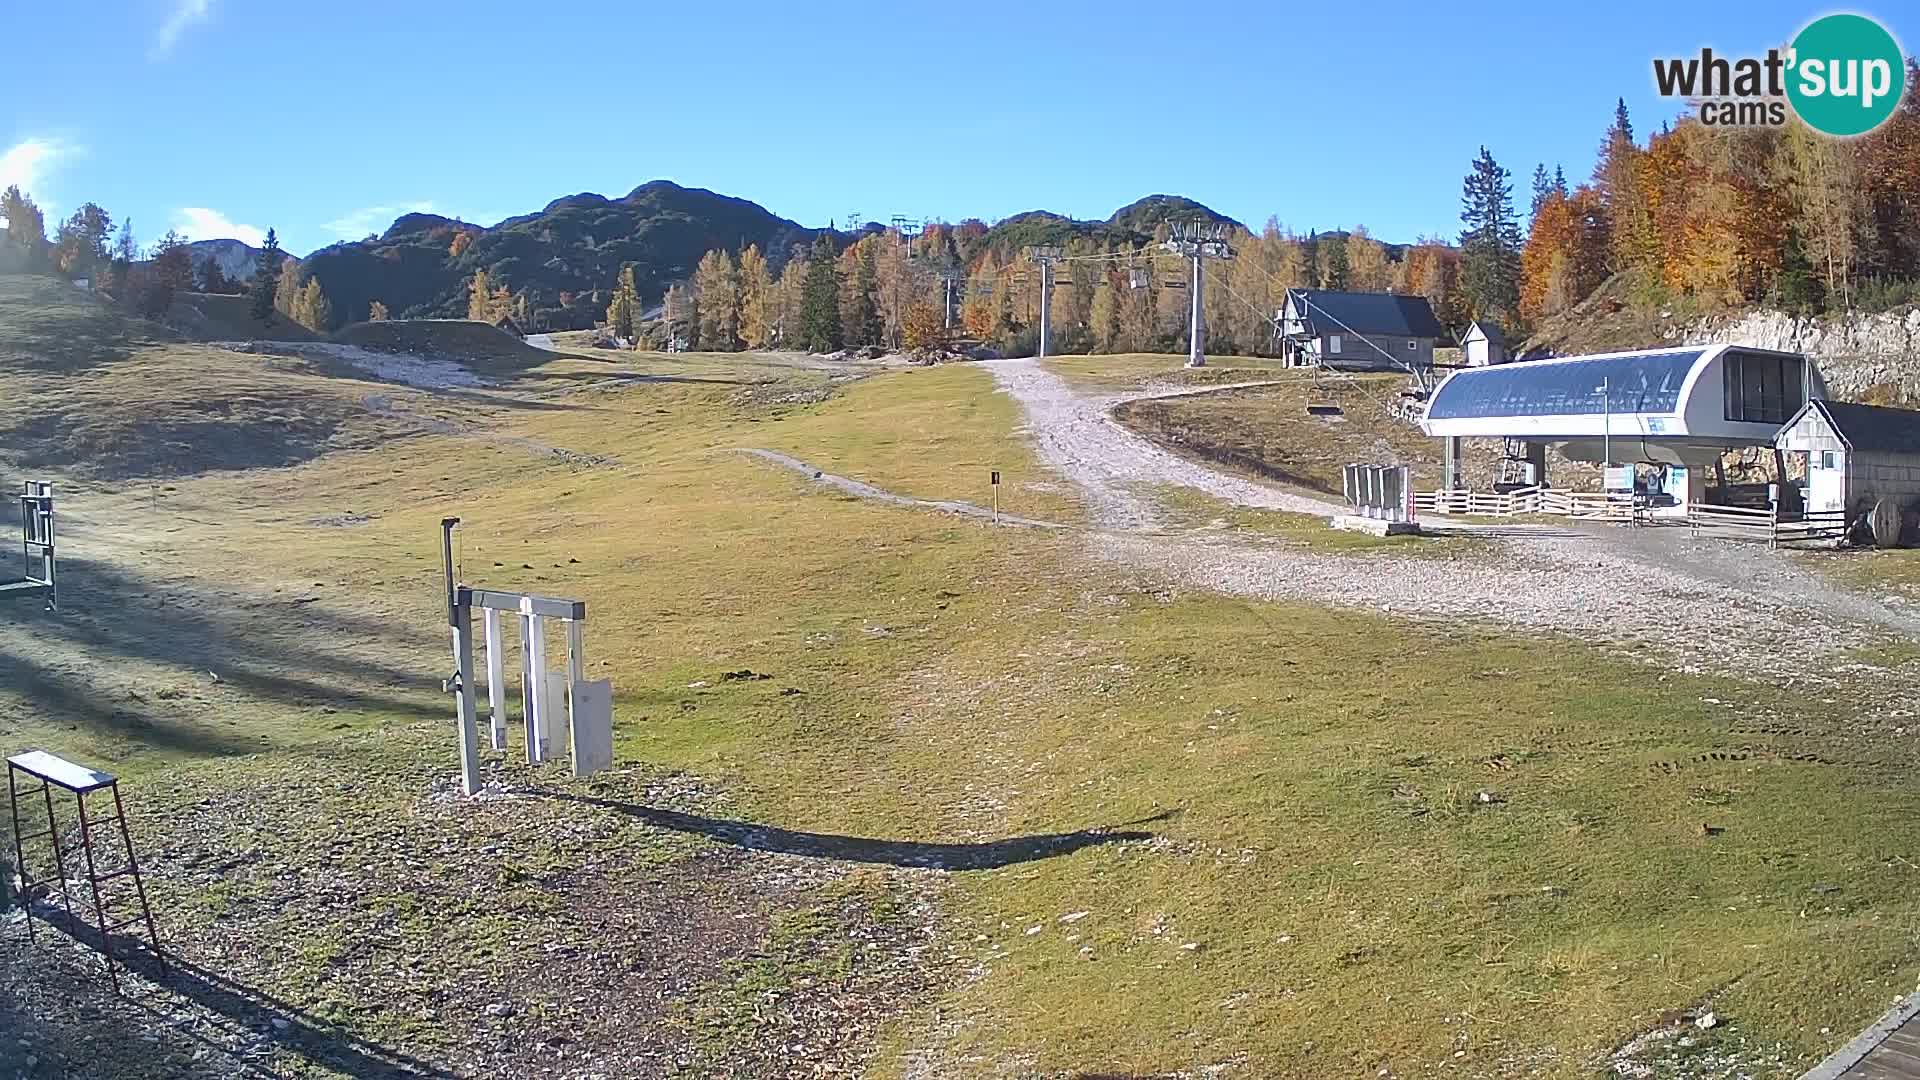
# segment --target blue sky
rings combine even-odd
[[[696,3],[331,0],[303,6],[242,0],[14,0],[0,81],[0,184],[20,182],[57,216],[90,199],[133,221],[143,243],[173,225],[196,239],[254,236],[270,224],[296,253],[382,229],[400,212],[422,208],[487,224],[581,190],[617,195],[655,177],[750,198],[810,227],[848,215],[998,219],[1033,207],[1098,218],[1149,192],[1183,193],[1257,226],[1271,214],[1300,231],[1363,224],[1388,241],[1457,233],[1460,178],[1483,142],[1514,174],[1519,201],[1535,162],[1563,163],[1570,179],[1586,178],[1616,96],[1625,95],[1642,135],[1677,110],[1654,95],[1649,60],[1700,49],[1756,54],[1833,8],[1757,0],[1736,3],[1614,2],[1589,15],[1575,5],[1496,1],[1467,14],[1438,3],[1081,3]],[[1858,10],[1881,19],[1911,52],[1920,41],[1920,13],[1884,0]]]

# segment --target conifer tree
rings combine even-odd
[[[1532,177],[1532,196],[1529,213],[1531,218],[1538,215],[1544,203],[1553,192],[1553,183],[1546,170],[1544,163],[1538,163]]]
[[[841,348],[842,336],[840,317],[840,284],[837,260],[830,236],[822,235],[817,241],[808,264],[802,292],[799,334],[799,346],[813,352],[829,352]]]
[[[0,217],[6,221],[4,244],[0,244],[0,266],[27,272],[38,272],[44,268],[48,246],[45,231],[44,215],[32,198],[22,192],[18,185],[10,185],[0,195]]]
[[[265,322],[269,320],[274,310],[284,256],[274,230],[270,227],[258,259],[252,290],[251,313],[255,320]],[[123,223],[123,232],[130,229],[130,221]]]
[[[1473,317],[1504,317],[1516,313],[1519,297],[1521,234],[1512,206],[1509,173],[1482,147],[1463,183],[1462,220],[1465,227],[1460,237],[1462,253],[1462,290]]]
[[[869,236],[856,245],[851,276],[848,287],[846,308],[843,312],[843,331],[846,342],[852,345],[871,345],[880,343],[881,325],[875,295],[878,286],[875,247],[878,237]]]

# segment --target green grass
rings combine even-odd
[[[729,795],[728,816],[799,830],[887,840],[986,842],[1113,827],[1153,836],[954,874],[943,892],[938,996],[890,1026],[872,1073],[899,1075],[912,1048],[940,1075],[994,1075],[1010,1062],[1036,1071],[1155,1072],[1242,1061],[1249,1075],[1327,1076],[1456,1061],[1464,1074],[1591,1075],[1591,1061],[1672,1009],[1711,998],[1733,1033],[1807,1063],[1878,1013],[1920,964],[1913,852],[1920,844],[1911,750],[1852,731],[1847,710],[1760,686],[1660,671],[1574,643],[1203,594],[1180,596],[1085,560],[1077,539],[847,499],[730,450],[770,445],[828,469],[927,497],[981,499],[984,469],[1009,473],[1023,514],[1071,517],[1076,498],[1047,486],[985,370],[958,366],[872,375],[819,402],[781,405],[738,383],[643,383],[570,395],[563,410],[500,410],[489,429],[609,456],[617,465],[585,469],[499,444],[433,436],[274,470],[184,480],[156,513],[117,507],[127,539],[99,538],[95,558],[144,573],[160,594],[195,584],[253,600],[326,585],[303,611],[372,619],[396,638],[364,653],[413,676],[388,705],[361,703],[327,715],[266,687],[233,685],[170,724],[211,723],[260,747],[242,756],[77,726],[0,689],[14,716],[4,742],[86,754],[112,744],[146,815],[184,814],[218,782],[241,792],[314,772],[328,753],[380,739],[413,768],[379,805],[279,812],[251,827],[292,866],[318,854],[320,822],[354,822],[349,852],[379,851],[375,809],[405,821],[405,791],[453,768],[449,735],[432,686],[447,664],[437,606],[437,519],[458,513],[465,576],[483,584],[587,600],[591,673],[614,680],[619,758],[657,774],[686,773]],[[283,990],[378,1032],[407,1033],[326,989],[347,928],[402,926],[399,940],[432,951],[441,916],[404,905],[399,873],[335,920],[285,919]],[[727,974],[704,1001],[728,1017],[740,994],[832,967],[815,899],[780,924],[777,948]],[[1231,511],[1230,527],[1298,543],[1320,537],[1290,517]],[[480,949],[502,928],[477,922],[447,944]],[[540,912],[538,885],[513,881],[512,911]],[[328,678],[372,691],[382,678],[347,666]],[[369,519],[353,529],[308,524],[347,511]],[[321,661],[339,646],[286,629]],[[212,909],[248,903],[241,887],[206,901]],[[718,674],[745,667],[771,678],[727,683]],[[231,635],[243,653],[264,631]]]

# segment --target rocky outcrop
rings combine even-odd
[[[1878,314],[1852,314],[1811,318],[1764,310],[1701,320],[1686,327],[1677,340],[1693,343],[1731,343],[1807,354],[1815,359],[1826,380],[1831,397],[1888,403],[1920,402],[1920,307]]]

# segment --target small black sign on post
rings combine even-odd
[[[1001,473],[997,470],[991,470],[990,482],[992,487],[993,509],[993,519],[997,524],[998,516],[998,491],[1001,481]]]

